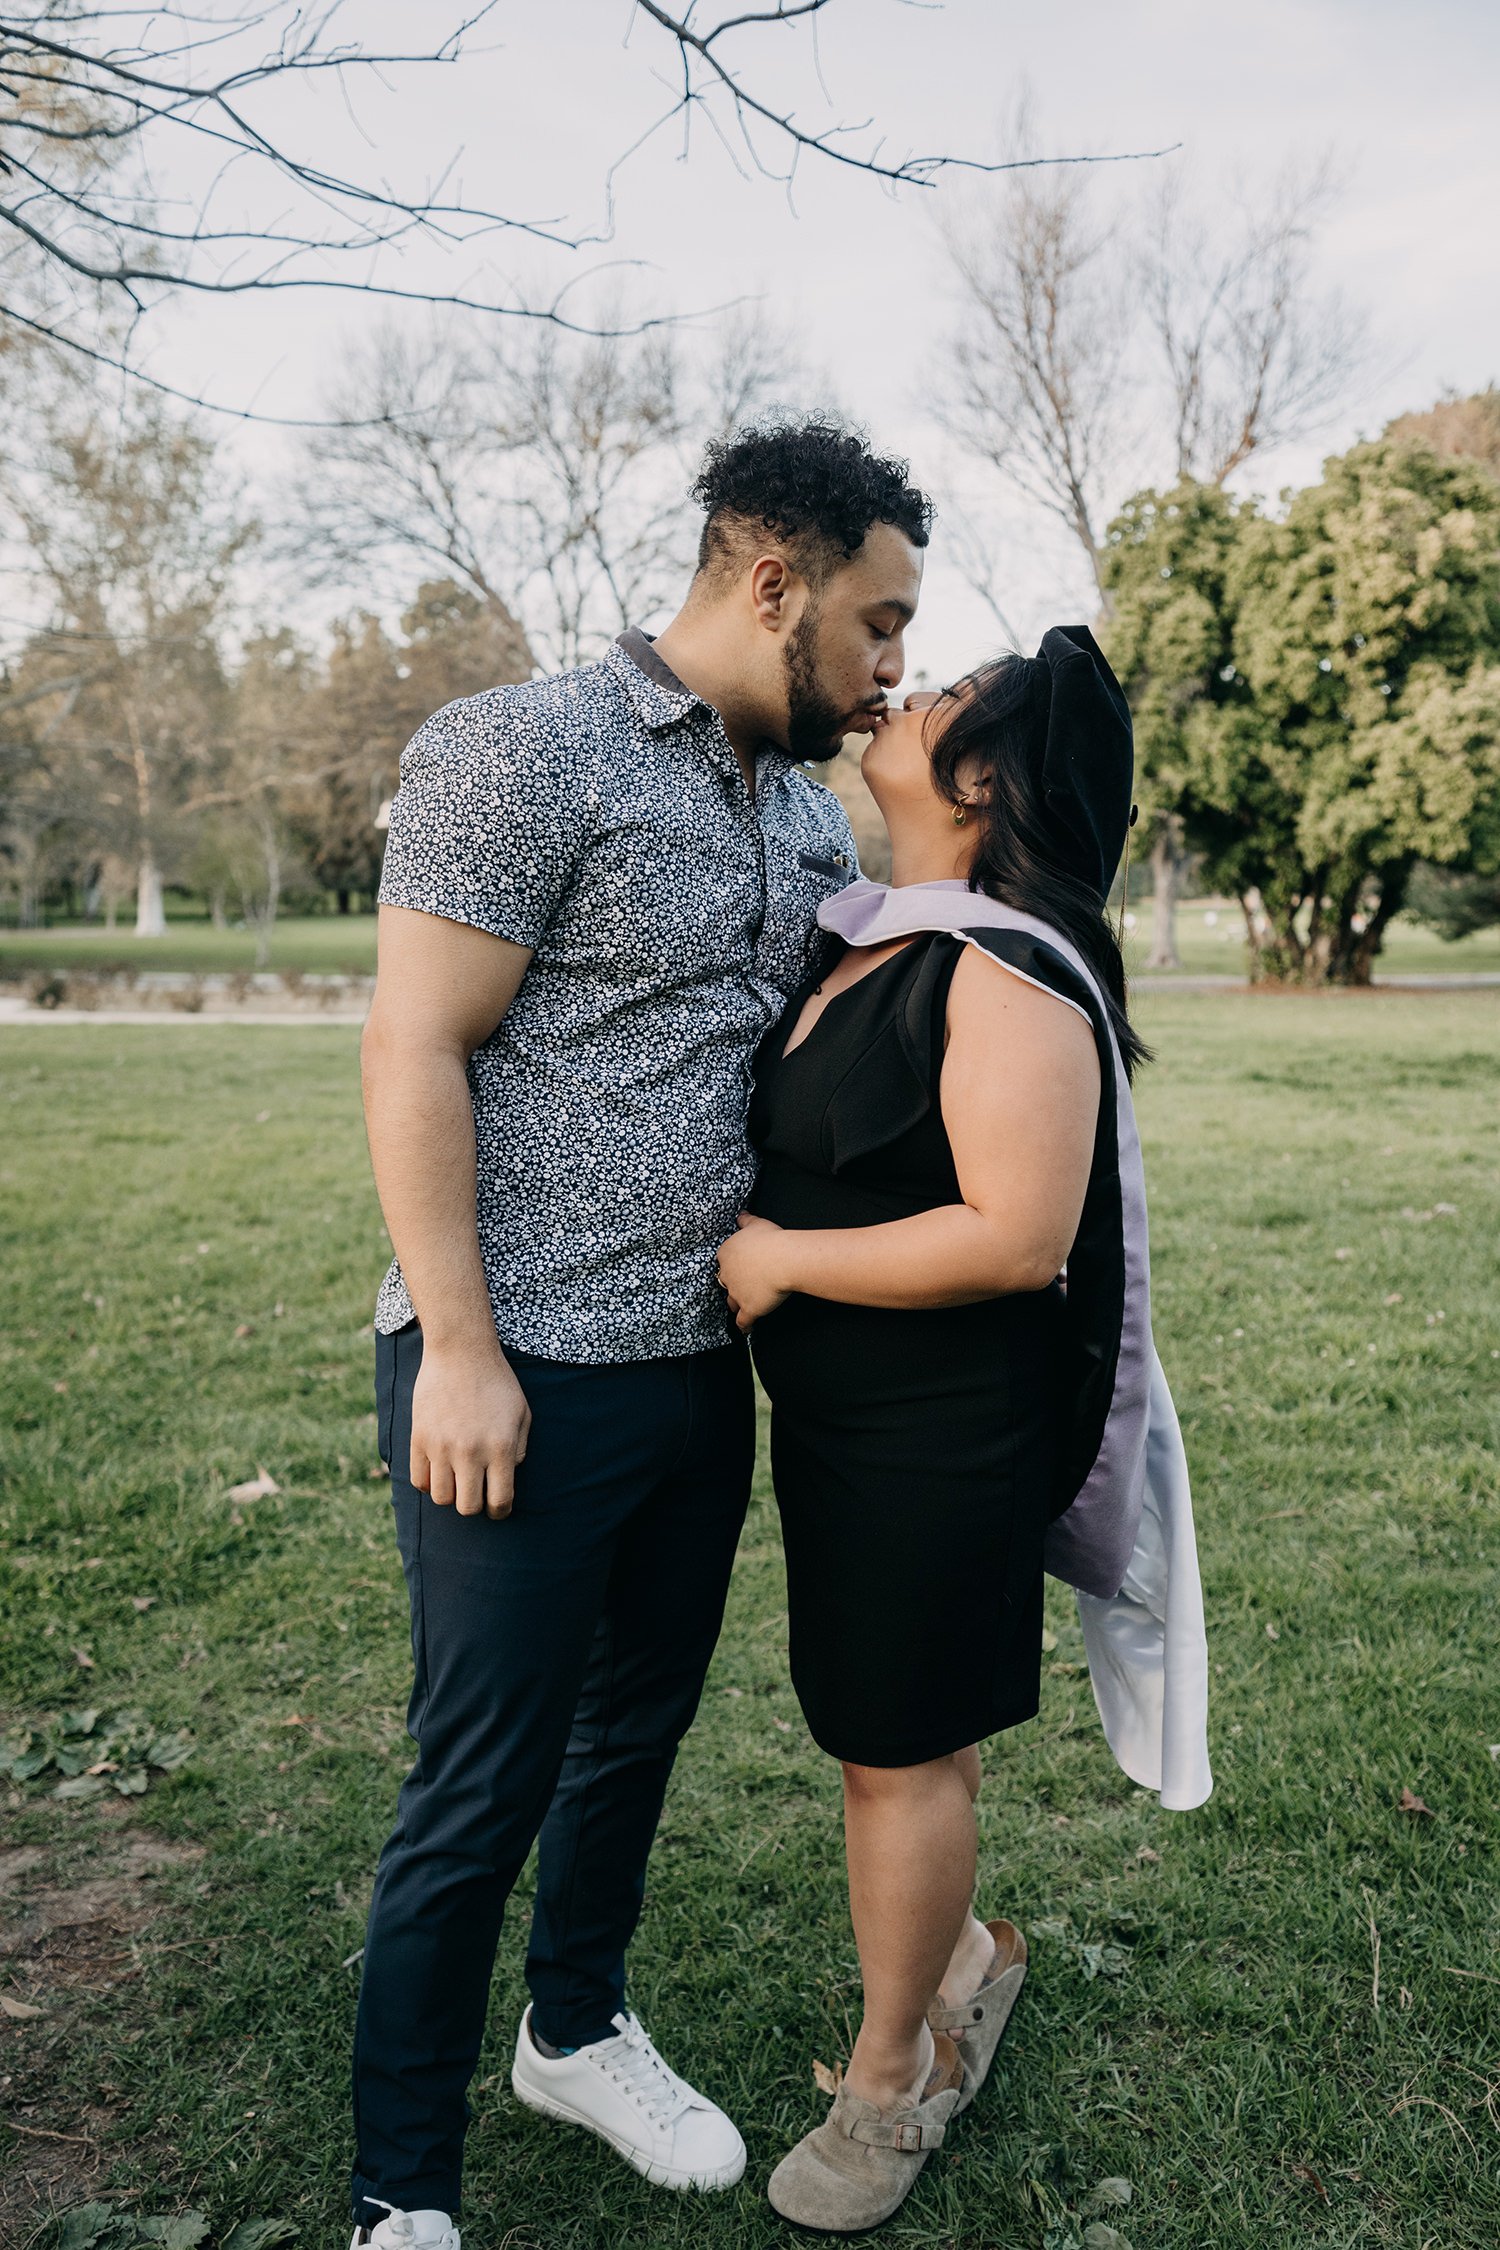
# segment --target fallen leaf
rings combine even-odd
[[[285,1727],[301,1727],[310,1723],[306,1716],[294,1713],[280,1723]]]
[[[158,1598],[149,1596],[130,1597],[130,1605],[137,1614],[143,1614],[156,1604]]]
[[[1141,1844],[1134,1857],[1139,1861],[1154,1864],[1160,1864],[1161,1855],[1147,1844]]]
[[[838,2096],[843,2079],[842,2065],[836,2065],[831,2068],[816,2058],[812,2064],[812,2073],[815,2083],[820,2090],[831,2097]]]
[[[192,2211],[172,2216],[152,2216],[137,2218],[135,2222],[139,2236],[145,2240],[162,2246],[162,2250],[195,2250],[209,2232],[208,2222],[203,2214]]]
[[[772,1726],[779,1731],[786,1732],[791,1732],[791,1723],[777,1717],[772,1719]]]
[[[252,1334],[252,1329],[250,1323],[239,1323],[234,1330],[234,1340],[242,1340]]]
[[[1390,1307],[1401,1304],[1404,1300],[1403,1293],[1398,1291],[1389,1292],[1382,1301],[1386,1307]]]
[[[1500,1743],[1487,1745],[1489,1758],[1493,1761],[1500,1761]]]
[[[280,2218],[261,2218],[240,2221],[223,2240],[220,2250],[278,2250],[278,2246],[288,2243],[296,2236],[297,2228],[293,2222]]]
[[[1409,1787],[1403,1786],[1399,1801],[1399,1809],[1412,1816],[1435,1817],[1430,1806],[1425,1803],[1421,1797],[1413,1793]]]
[[[58,2250],[92,2250],[92,2246],[113,2237],[119,2240],[121,2219],[125,2216],[116,2207],[108,2204],[93,2202],[74,2206],[63,2215],[58,2241]]]
[[[1041,1637],[1041,1646],[1043,1653],[1053,1653],[1059,1645],[1057,1635],[1049,1628],[1044,1628]]]
[[[265,1469],[261,1466],[256,1477],[228,1488],[226,1496],[233,1504],[278,1495],[281,1488]]]
[[[85,1648],[77,1647],[72,1650],[75,1661],[80,1668],[87,1670],[95,1669],[95,1660]]]
[[[70,1386],[66,1380],[56,1380],[52,1386],[54,1393],[60,1395],[67,1395]]]
[[[368,1474],[370,1480],[389,1479],[391,1472],[388,1464],[381,1462],[371,1467]]]
[[[1345,1262],[1351,1259],[1353,1255],[1352,1249],[1341,1247],[1334,1250],[1333,1254],[1335,1261]]]
[[[1311,2166],[1301,2163],[1294,2163],[1289,2168],[1292,2174],[1306,2182],[1322,2202],[1327,2203],[1329,2199],[1326,2187],[1316,2172]]]
[[[1275,1642],[1279,1640],[1280,1636],[1279,1628],[1272,1623],[1268,1623],[1265,1628],[1265,1635],[1268,1640]]]
[[[724,1689],[724,1694],[731,1699],[743,1699],[744,1690],[736,1686],[729,1686]]]
[[[268,1109],[257,1113],[254,1121],[258,1124],[262,1124],[269,1121],[272,1114]]]
[[[18,2000],[5,1993],[0,1993],[0,2011],[13,2020],[30,2020],[42,2016],[45,2012],[42,2007]]]
[[[1132,2198],[1133,2190],[1130,2180],[1120,2176],[1111,2176],[1100,2181],[1092,2191],[1088,2201],[1088,2207],[1091,2211],[1128,2205]]]

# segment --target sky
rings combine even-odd
[[[1292,162],[1331,154],[1346,185],[1318,245],[1319,276],[1370,313],[1378,355],[1360,394],[1306,443],[1257,459],[1241,484],[1268,493],[1315,476],[1320,458],[1378,430],[1390,414],[1499,379],[1500,10],[1478,0],[1264,0],[1213,10],[1194,0],[1057,0],[1046,8],[1003,0],[833,0],[821,19],[817,65],[805,29],[743,29],[727,51],[752,85],[814,125],[873,118],[889,152],[994,155],[1017,96],[1028,91],[1039,145],[1061,155],[1181,147],[1177,154],[1095,175],[1102,210],[1137,191],[1143,171],[1184,164],[1208,208]],[[921,612],[909,640],[909,671],[949,677],[992,649],[997,629],[944,546],[941,505],[976,485],[929,411],[955,315],[945,244],[983,189],[952,172],[935,189],[888,192],[867,175],[804,156],[793,192],[738,165],[701,118],[684,157],[680,122],[650,138],[613,176],[613,239],[577,253],[505,239],[450,255],[418,247],[388,271],[402,286],[549,293],[568,280],[581,307],[604,267],[630,307],[690,315],[746,298],[797,338],[802,355],[884,448],[906,454],[941,506]],[[325,77],[254,113],[327,167],[411,184],[440,176],[496,209],[594,231],[606,222],[605,173],[668,104],[672,49],[629,0],[501,0],[458,64],[355,85],[346,106]],[[272,414],[316,413],[329,368],[378,315],[356,296],[300,293],[228,304],[198,297],[152,322],[148,363],[164,380]],[[1004,514],[995,591],[1021,639],[1091,606],[1071,552],[1031,515]],[[345,0],[344,28],[371,46],[419,42],[456,20],[458,0]],[[229,425],[229,442],[253,481],[289,473],[290,440]],[[705,25],[732,10],[698,0]]]

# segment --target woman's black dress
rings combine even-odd
[[[751,1348],[772,1408],[772,1464],[786,1553],[792,1678],[814,1739],[844,1762],[892,1768],[937,1758],[1034,1715],[1039,1701],[1043,1540],[1058,1469],[1064,1300],[1056,1282],[1045,1289],[948,1309],[898,1310],[850,1306],[797,1294],[754,1327]],[[938,1101],[948,992],[964,941],[937,932],[915,940],[830,1001],[803,1042],[783,1052],[810,988],[798,993],[758,1053],[750,1122],[761,1165],[751,1209],[789,1229],[861,1227],[963,1201]]]

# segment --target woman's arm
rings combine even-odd
[[[1099,1061],[1091,1027],[1076,1011],[1014,975],[969,946],[952,977],[940,1101],[964,1202],[862,1229],[784,1230],[750,1217],[721,1252],[721,1275],[743,1328],[794,1292],[874,1307],[926,1309],[1044,1288],[1060,1271],[1076,1233],[1089,1176],[1100,1092]]]

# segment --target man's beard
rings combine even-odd
[[[818,675],[817,644],[819,617],[817,603],[811,601],[786,641],[784,656],[788,710],[787,747],[792,758],[804,762],[826,762],[838,754],[850,715],[831,700],[821,686]]]

